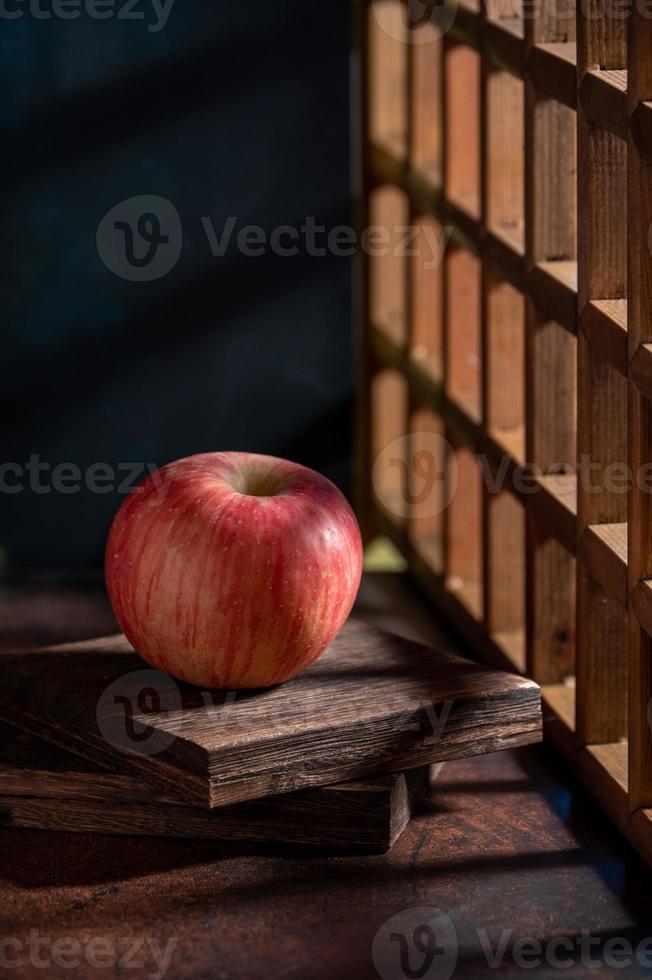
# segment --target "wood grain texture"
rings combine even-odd
[[[627,572],[627,523],[618,523],[614,524],[604,523],[587,527],[579,541],[578,552],[594,580],[624,608],[626,608],[628,599]]]
[[[408,533],[414,545],[427,558],[432,568],[441,571],[443,567],[443,551],[445,496],[444,478],[446,466],[446,445],[443,438],[443,421],[426,408],[416,406],[411,414],[410,431],[410,455],[413,462],[410,473],[410,504]]]
[[[627,518],[627,488],[611,478],[616,466],[624,469],[627,455],[627,384],[600,347],[591,343],[584,328],[578,331],[578,457],[584,469],[578,483],[578,517],[579,559],[577,564],[576,739],[578,746],[615,742],[626,735],[626,627],[624,610],[602,586],[604,564],[597,561],[585,562],[583,555],[588,550],[591,559],[606,539],[596,528],[621,525]],[[625,68],[625,38],[619,18],[595,18],[596,8],[578,8],[578,307],[581,321],[592,300],[623,300],[626,295],[627,265],[626,232],[627,209],[626,192],[627,170],[626,143],[604,127],[605,115],[612,115],[612,93],[622,96],[622,121],[626,121],[624,92],[611,85],[599,90],[595,79],[623,73],[595,71],[595,65]],[[597,98],[603,113],[599,124],[594,121],[593,103]]]
[[[515,38],[523,34],[519,11],[503,4],[485,4],[483,27],[481,119],[482,145],[482,228],[509,241],[517,251],[524,251],[524,84],[507,71],[497,69],[494,61],[495,47],[489,49],[487,38],[496,24],[513,26]],[[524,437],[524,367],[525,315],[523,297],[513,286],[496,275],[486,262],[482,264],[482,416],[484,427],[498,439]],[[523,632],[525,624],[525,510],[508,491],[496,492],[487,481],[483,482],[482,554],[483,568],[482,580],[483,618],[491,635],[508,636]]]
[[[425,765],[436,761],[481,753],[537,740],[540,736],[540,700],[538,687],[530,681],[483,668],[448,653],[427,648],[350,620],[322,657],[297,679],[276,688],[250,693],[204,692],[186,685],[171,685],[149,670],[145,679],[137,673],[144,665],[122,636],[0,657],[0,718],[104,764],[127,765],[148,783],[193,804],[209,807]],[[111,684],[111,697],[100,698]]]
[[[400,157],[406,158],[408,145],[407,126],[407,47],[405,35],[406,28],[399,0],[377,0],[378,5],[375,11],[368,7],[369,55],[370,86],[369,93],[369,125],[372,139],[387,146]]]
[[[448,467],[449,480],[455,480],[455,489],[445,513],[445,550],[446,560],[445,569],[447,586],[458,594],[465,593],[467,602],[479,619],[482,615],[482,592],[483,562],[482,551],[479,545],[483,537],[483,498],[481,474],[476,460],[469,450],[456,443],[448,434],[452,449],[449,454]]]
[[[435,378],[440,379],[443,375],[443,256],[442,252],[446,241],[444,228],[430,217],[415,215],[412,221],[414,239],[410,264],[409,298],[410,320],[409,345],[411,358]]]
[[[525,508],[507,491],[495,493],[485,491],[485,509],[484,584],[485,620],[491,633],[523,631],[525,627]]]
[[[371,492],[377,506],[387,510],[396,518],[403,521],[407,518],[408,500],[405,489],[402,467],[392,464],[392,459],[402,457],[400,453],[394,458],[386,451],[389,446],[406,435],[408,415],[408,387],[404,378],[398,371],[383,367],[374,374],[371,384],[371,401],[373,421],[371,436],[371,462],[373,475]]]
[[[412,357],[384,344],[380,358],[406,376],[413,411],[420,403],[441,416],[445,433],[455,450],[485,455],[493,472],[505,458],[506,488],[527,512],[527,671],[549,688],[559,688],[573,709],[564,722],[562,741],[601,799],[600,772],[604,774],[607,801],[618,798],[618,821],[638,847],[648,831],[652,797],[652,730],[647,715],[652,696],[652,505],[648,490],[652,447],[652,26],[641,6],[618,17],[599,0],[536,6],[533,17],[510,2],[462,0],[446,40],[444,80],[434,98],[443,97],[444,175],[420,174],[389,151],[371,155],[373,178],[397,183],[420,213],[451,227],[454,245],[478,258],[482,283],[482,413],[479,418],[472,383],[449,371],[448,385],[426,376]],[[495,542],[504,542],[506,555],[515,552],[517,535],[500,505],[492,509],[486,498],[482,522],[470,506],[467,521],[448,521],[465,576],[440,574],[435,562],[428,563],[394,522],[389,532],[406,555],[413,574],[472,644],[487,657],[520,666],[521,630],[495,629],[508,609],[501,600],[510,595],[509,563],[494,560]],[[496,427],[520,401],[516,386],[502,383],[496,365],[501,339],[517,357],[513,313],[487,302],[491,281],[512,287],[526,299],[525,447],[519,430]],[[525,248],[508,225],[517,215],[520,173],[513,154],[520,126],[516,92],[522,80],[525,90]],[[447,351],[467,342],[470,316],[445,317]],[[517,487],[518,463],[527,460],[536,466],[539,491],[528,496]],[[476,268],[458,276],[458,311],[475,292]],[[629,737],[629,783],[613,773],[624,764],[621,739]],[[620,480],[627,460],[636,483],[627,495]],[[419,93],[421,118],[428,116],[426,89]],[[484,559],[483,580],[478,580],[477,561]],[[492,578],[504,584],[492,593]],[[576,626],[579,653],[574,661]],[[481,159],[477,168],[478,130]]]
[[[446,79],[444,116],[446,129],[444,179],[446,197],[457,204],[472,217],[479,217],[481,208],[480,195],[480,138],[479,115],[480,83],[480,59],[477,53],[465,46],[453,44],[445,37],[444,42],[444,52]]]
[[[582,311],[580,326],[589,343],[601,351],[604,359],[610,362],[621,375],[627,377],[627,300],[621,299],[590,300]]]
[[[441,125],[442,105],[436,95],[441,77],[443,44],[439,32],[434,25],[427,21],[420,26],[418,43],[410,45],[411,62],[410,67],[410,161],[414,168],[427,174],[436,184],[441,180],[442,164],[442,129]]]
[[[140,778],[127,772],[111,771],[5,725],[0,725],[0,825],[80,833],[96,833],[255,841],[337,847],[381,853],[392,847],[428,787],[428,767],[370,779],[289,793],[211,810],[180,803],[178,799],[146,787]]]
[[[370,257],[365,249],[358,249],[355,258],[355,313],[358,326],[355,342],[357,381],[355,396],[354,453],[354,506],[364,544],[369,540],[373,529],[371,487],[372,450],[371,445],[371,383],[373,367],[369,351],[369,338],[371,323],[371,304]],[[357,129],[354,187],[354,201],[356,232],[359,237],[370,224],[371,171],[369,162],[370,148],[370,44],[367,0],[353,0],[353,37],[351,66],[353,98],[352,111]]]
[[[576,328],[576,295],[575,118],[570,108],[537,90],[532,77],[525,76],[525,183],[526,339],[526,457],[546,478],[556,474],[572,474],[575,468],[576,394],[576,343],[572,335]],[[526,652],[528,673],[544,684],[561,681],[572,670],[574,651],[574,558],[539,519],[546,511],[529,504],[526,523],[526,620]],[[536,16],[525,18],[526,57],[529,61],[536,44],[568,43],[574,39],[574,21],[565,6],[541,5]]]
[[[445,321],[445,382],[447,395],[462,406],[468,416],[479,421],[482,413],[481,376],[481,267],[479,259],[466,249],[449,246],[445,258],[445,294],[444,299]]]
[[[406,292],[408,263],[403,245],[405,236],[404,230],[408,223],[409,213],[408,199],[400,189],[388,185],[376,189],[371,197],[369,215],[371,226],[377,230],[373,250],[369,257],[369,269],[370,307],[372,319],[397,343],[405,344],[407,339],[407,299]]]
[[[628,148],[628,351],[633,364],[640,346],[652,342],[652,253],[650,249],[650,229],[652,225],[652,159],[640,149],[635,127],[629,133]],[[630,602],[628,612],[628,726],[629,755],[628,805],[630,812],[652,805],[652,730],[647,717],[652,692],[652,656],[650,635],[637,615],[637,603]],[[643,582],[652,578],[652,499],[646,488],[635,478],[629,498],[628,523],[628,582],[630,595],[636,596]],[[638,9],[627,21],[628,109],[630,118],[636,119],[640,104],[652,98],[652,21]],[[628,385],[629,463],[632,474],[640,474],[650,460],[652,448],[652,404],[639,390],[635,377],[630,376]]]

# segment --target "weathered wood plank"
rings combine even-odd
[[[204,692],[147,669],[122,636],[0,657],[0,716],[9,723],[106,765],[127,766],[151,785],[195,805],[212,807],[275,794],[422,766],[429,763],[536,741],[540,736],[540,697],[536,684],[385,633],[351,619],[318,662],[290,683],[257,692]]]
[[[295,792],[210,810],[187,805],[170,796],[147,787],[137,775],[108,770],[2,724],[0,728],[0,826],[23,827],[57,831],[256,841],[324,846],[378,852],[388,850],[403,830],[428,785],[428,768],[366,780]]]

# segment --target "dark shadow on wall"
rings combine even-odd
[[[348,2],[317,10],[291,0],[272,5],[174,0],[166,25],[157,31],[153,7],[140,0],[144,20],[123,20],[116,15],[100,22],[84,12],[71,21],[33,19],[26,4],[22,18],[2,23],[0,35],[3,155],[0,164],[5,192],[5,224],[3,356],[0,371],[2,470],[0,474],[0,545],[10,568],[94,568],[101,562],[105,536],[131,474],[197,451],[245,449],[293,457],[322,471],[348,491],[352,392],[351,258],[321,251],[327,234],[319,231],[317,255],[301,229],[307,218],[326,229],[351,224],[349,157],[349,82],[350,10]],[[97,251],[97,229],[105,214],[123,200],[150,194],[171,202],[180,217],[179,260],[161,278],[134,283],[114,274]],[[268,235],[282,224],[298,229],[297,254],[281,256],[270,247]],[[259,226],[264,244],[255,257],[238,248],[237,235],[247,224]],[[220,256],[213,255],[206,232],[207,218],[218,238],[233,218],[233,234]],[[86,474],[97,463],[108,464],[101,493]],[[147,239],[136,240],[142,258]]]

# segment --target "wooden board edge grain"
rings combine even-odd
[[[398,744],[393,721],[406,721],[404,716],[386,719],[382,727],[376,726],[368,732],[368,740],[373,743],[373,755],[366,745],[357,745],[357,756],[346,742],[339,746],[330,746],[328,754],[320,758],[311,758],[309,768],[301,769],[301,754],[286,743],[283,749],[287,768],[284,773],[275,769],[253,776],[249,773],[245,785],[241,786],[237,776],[227,783],[217,775],[209,778],[210,807],[218,807],[244,800],[243,792],[251,799],[313,786],[341,782],[380,775],[389,771],[404,771],[439,762],[485,754],[542,741],[542,717],[540,689],[532,682],[516,675],[509,675],[512,680],[523,682],[523,703],[518,707],[512,695],[487,697],[481,709],[476,701],[474,707],[484,712],[502,710],[506,718],[498,725],[486,725],[485,731],[470,722],[467,726],[458,723],[459,708],[452,707],[444,725],[447,734],[429,743],[423,734],[424,722],[431,723],[428,715],[424,711],[417,731],[401,731],[402,741]],[[448,723],[455,716],[454,730]],[[346,734],[343,728],[338,735]],[[351,733],[357,730],[351,725]],[[415,723],[413,718],[408,725]]]
[[[379,779],[297,792],[212,810],[181,804],[168,804],[158,799],[116,800],[106,793],[97,797],[0,794],[0,827],[25,828],[58,832],[182,838],[316,846],[376,853],[385,853],[401,835],[428,788],[428,769],[424,768],[408,774],[398,773],[383,776]]]
[[[390,804],[390,817],[387,850],[391,848],[404,831],[420,803],[426,795],[430,787],[430,766],[420,768],[398,774],[393,786]]]
[[[255,814],[250,803],[209,810],[202,807],[170,806],[160,802],[144,803],[111,802],[88,799],[57,799],[53,797],[0,796],[0,826],[67,832],[152,837],[160,836],[209,840],[246,841],[275,844],[289,844],[364,850],[374,853],[385,853],[404,830],[421,795],[408,795],[404,775],[398,774],[364,798],[365,784],[361,783],[356,791],[336,799],[336,794],[320,789],[289,794],[269,800],[260,800]],[[316,796],[323,796],[323,802],[317,806]],[[263,812],[268,805],[271,812]]]
[[[278,693],[267,694],[252,716],[244,708],[245,731],[233,721],[216,735],[205,730],[204,717],[176,728],[160,712],[142,720],[145,731],[164,735],[171,740],[157,752],[142,754],[128,750],[133,743],[114,742],[97,724],[92,687],[82,685],[77,712],[75,699],[61,680],[59,660],[52,661],[50,674],[39,666],[44,651],[35,652],[36,660],[5,661],[2,675],[7,681],[0,693],[0,719],[102,766],[128,772],[167,797],[209,808],[426,765],[433,762],[496,750],[525,737],[529,741],[541,737],[540,693],[534,681],[492,670],[445,651],[433,652],[423,646],[352,621],[348,638],[342,642],[329,671],[340,669],[344,687],[328,687],[329,701],[341,691],[347,697],[341,709],[306,716],[300,712],[328,682],[319,677],[296,691],[290,705],[283,725],[266,723],[279,701]],[[369,699],[364,678],[357,680],[356,668],[362,655],[366,666],[396,671],[396,683],[383,681],[378,689],[386,695]],[[107,663],[99,660],[102,684],[111,672]],[[105,641],[110,655],[116,645],[115,637],[109,642]],[[68,652],[86,653],[85,643]]]
[[[165,759],[165,753],[158,754],[156,769],[153,773],[146,760],[152,757],[140,756],[135,753],[127,754],[113,747],[100,736],[90,740],[86,731],[79,732],[73,729],[61,729],[42,718],[31,717],[25,710],[16,710],[0,700],[0,721],[13,726],[35,737],[40,738],[65,751],[74,753],[91,762],[105,767],[108,771],[128,768],[152,790],[161,792],[167,797],[193,804],[208,806],[210,797],[207,779],[200,774],[183,771]],[[179,775],[183,775],[185,784],[182,791],[179,787]]]
[[[361,756],[352,758],[346,747],[338,753],[331,751],[321,760],[312,758],[310,769],[300,771],[300,746],[296,747],[294,756],[288,759],[286,772],[264,772],[253,779],[249,773],[246,780],[226,782],[215,776],[197,779],[190,795],[188,784],[184,785],[183,794],[178,793],[179,775],[187,776],[157,757],[155,770],[151,768],[152,757],[129,757],[128,765],[161,799],[213,809],[264,797],[382,775],[392,771],[418,768],[436,762],[471,756],[541,741],[541,705],[539,688],[532,682],[511,674],[512,679],[520,682],[524,697],[518,711],[512,694],[491,696],[485,699],[482,711],[502,710],[505,717],[495,731],[489,727],[482,734],[472,725],[457,725],[455,730],[433,744],[424,744],[420,732],[406,732],[407,743],[396,749],[396,732],[391,721],[405,722],[405,718],[387,719],[384,733],[375,727],[369,732],[377,757],[370,758],[364,745],[359,749]],[[78,753],[90,761],[109,766],[116,757],[124,765],[118,753],[102,755],[102,759],[89,752],[87,742],[70,735],[62,739],[55,729],[10,712],[0,711],[3,720],[37,737],[44,737],[60,748]],[[420,724],[432,723],[424,712]]]

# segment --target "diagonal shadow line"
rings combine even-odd
[[[423,862],[416,866],[398,866],[394,863],[383,864],[357,863],[354,869],[349,865],[328,866],[329,887],[339,884],[346,884],[354,873],[358,885],[365,887],[380,887],[390,879],[394,884],[402,877],[409,879],[412,884],[424,883],[444,875],[450,875],[459,878],[481,875],[520,875],[527,872],[547,871],[577,867],[591,867],[593,863],[592,855],[582,848],[569,850],[554,850],[543,852],[528,852],[516,854],[496,854],[467,858],[457,856],[447,860]],[[284,894],[290,886],[296,888],[295,876],[291,872],[285,876],[280,873],[275,880],[266,884],[265,895],[267,899]],[[253,883],[242,885],[227,886],[222,893],[222,897],[237,900],[246,896],[252,899]],[[302,883],[302,888],[319,890],[321,882],[307,877]]]
[[[268,31],[255,36],[249,28],[226,41],[222,33],[214,35],[188,52],[138,66],[113,79],[38,105],[28,112],[25,122],[15,129],[2,131],[3,150],[0,160],[0,173],[5,184],[25,182],[44,169],[51,169],[73,158],[82,150],[97,152],[98,145],[123,138],[145,124],[149,127],[188,113],[189,108],[209,103],[215,106],[231,102],[263,79],[281,81],[293,76],[290,59],[279,56],[278,47],[270,44]],[[286,19],[292,18],[292,34],[295,50],[303,40],[296,37],[297,31],[303,31],[308,39],[312,25],[303,7],[300,18],[289,12]],[[243,64],[255,64],[256,72],[242,72]],[[232,88],[234,76],[238,79],[237,89]],[[282,22],[278,29],[282,35]]]
[[[172,349],[187,345],[190,337],[215,329],[215,321],[218,317],[224,333],[230,314],[247,305],[262,303],[271,294],[278,293],[280,283],[288,289],[297,283],[330,272],[339,264],[350,261],[332,254],[316,258],[302,251],[290,260],[268,250],[256,258],[228,251],[223,257],[214,259],[206,242],[209,259],[197,273],[180,284],[161,285],[153,302],[147,293],[140,293],[124,321],[105,332],[92,332],[72,344],[70,334],[62,338],[60,347],[66,349],[66,356],[57,358],[57,372],[52,372],[52,359],[57,357],[57,348],[48,350],[47,356],[35,361],[33,351],[6,365],[0,389],[0,411],[10,418],[16,407],[16,398],[20,396],[21,422],[41,416],[43,401],[65,387],[73,388],[78,399],[95,388],[103,377],[110,376],[115,368],[111,360],[110,341],[118,354],[128,337],[130,360],[144,358],[150,354],[154,335],[158,352],[164,344]],[[340,221],[349,201],[343,201],[315,220],[329,228]],[[22,378],[19,393],[12,384],[10,376]],[[29,367],[29,379],[26,384],[20,370]],[[93,355],[94,371],[88,372],[89,357]],[[293,227],[299,227],[306,217],[301,216]],[[292,277],[287,276],[291,267]]]
[[[341,849],[316,848],[237,841],[230,842],[175,839],[157,840],[157,848],[146,847],[149,838],[109,837],[105,835],[65,834],[53,836],[50,832],[8,829],[2,831],[4,842],[31,842],[31,849],[37,854],[55,845],[60,857],[56,882],[52,881],[47,860],[25,862],[20,860],[20,846],[12,859],[5,862],[1,878],[25,888],[51,884],[62,886],[110,881],[117,877],[126,880],[148,874],[248,856],[282,856],[284,864],[278,868],[274,881],[267,883],[263,894],[258,891],[254,882],[226,885],[220,892],[221,898],[252,900],[256,895],[263,901],[280,897],[297,888],[297,866],[329,861],[324,876],[302,875],[300,884],[302,891],[323,893],[324,879],[330,888],[349,885],[353,876],[359,886],[380,887],[403,877],[412,883],[429,881],[447,874],[462,878],[485,873],[511,875],[531,871],[588,866],[592,864],[591,856],[582,850],[497,855],[426,862],[415,867],[409,864],[399,866],[381,856],[372,861],[367,854],[352,854]],[[103,856],[91,864],[67,859],[66,854],[82,854],[84,846],[90,846]],[[347,858],[336,864],[329,862],[331,856]]]

